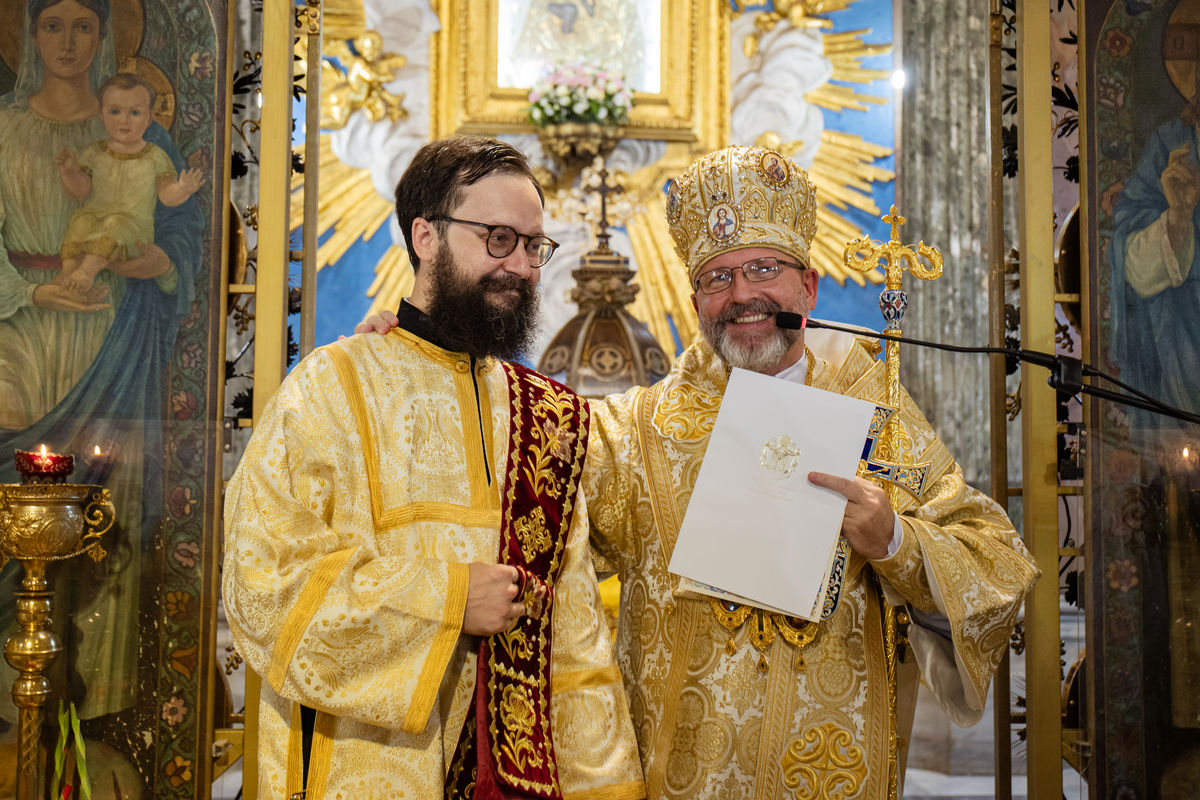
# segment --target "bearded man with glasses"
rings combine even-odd
[[[899,744],[890,740],[888,682],[882,623],[884,603],[906,607],[911,619],[906,660],[899,669],[900,712],[910,723],[919,669],[953,722],[971,725],[982,716],[988,686],[1037,569],[1004,512],[989,498],[964,484],[962,471],[906,393],[899,413],[904,461],[931,463],[928,487],[920,500],[906,496],[894,511],[883,488],[862,478],[811,473],[808,480],[847,497],[842,536],[819,624],[687,592],[667,569],[731,370],[735,366],[871,401],[886,400],[886,380],[875,340],[846,338],[833,362],[818,358],[806,345],[804,333],[776,326],[779,311],[809,315],[818,300],[818,275],[808,264],[816,227],[816,192],[803,169],[773,150],[734,146],[701,157],[667,188],[667,219],[675,248],[690,278],[702,339],[684,352],[663,381],[591,404],[594,417],[583,481],[593,528],[593,546],[616,567],[621,583],[618,645],[650,798],[732,797],[763,800],[788,797],[888,798],[889,760]],[[806,535],[803,518],[791,525],[795,536]],[[728,221],[717,231],[713,218]]]
[[[296,366],[266,410],[227,489],[223,598],[233,638],[245,660],[264,678],[259,709],[259,797],[310,798],[644,798],[644,786],[625,696],[588,549],[588,519],[579,481],[588,433],[588,409],[579,397],[542,376],[510,361],[527,347],[536,315],[538,274],[558,245],[543,234],[543,193],[521,152],[495,140],[464,137],[430,143],[418,152],[396,187],[396,211],[415,273],[414,290],[399,312],[399,327],[386,336],[354,337],[317,350]]]
[[[1002,508],[964,482],[961,469],[906,392],[898,415],[905,463],[930,462],[926,488],[920,499],[905,496],[894,511],[883,488],[862,478],[810,473],[810,482],[845,495],[848,506],[819,624],[683,591],[667,568],[733,366],[876,402],[886,400],[886,380],[876,340],[849,338],[835,347],[836,361],[820,358],[807,347],[803,332],[778,328],[774,319],[781,310],[807,316],[816,306],[819,278],[808,262],[816,227],[816,192],[803,168],[773,150],[733,146],[699,158],[668,189],[667,220],[677,253],[690,278],[702,339],[683,352],[662,382],[591,403],[592,425],[582,485],[589,502],[593,546],[616,569],[622,583],[617,646],[650,798],[676,800],[716,797],[762,800],[790,797],[883,800],[890,795],[889,760],[906,742],[920,674],[952,721],[965,726],[980,720],[992,676],[1009,640],[1023,598],[1038,574],[1032,560]],[[898,672],[899,742],[890,738],[889,677],[883,639],[883,604],[904,607],[912,622]],[[385,333],[394,322],[381,314],[356,327]],[[794,535],[804,536],[804,520],[795,520]]]

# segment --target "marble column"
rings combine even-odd
[[[901,230],[905,243],[921,240],[939,247],[946,261],[943,277],[932,282],[908,278],[909,309],[904,324],[905,335],[957,344],[987,344],[988,302],[987,294],[988,134],[988,3],[984,0],[907,0],[896,7],[902,15],[901,59],[908,78],[902,97],[898,167],[898,207],[910,222]],[[909,347],[904,350],[901,379],[962,465],[968,482],[986,490],[989,479],[988,381],[986,357]]]

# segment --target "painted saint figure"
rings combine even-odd
[[[69,221],[81,203],[64,190],[56,158],[64,148],[77,153],[107,136],[100,119],[99,87],[117,71],[109,0],[27,0],[13,91],[0,97],[0,346],[0,451],[46,444],[61,452],[91,453],[96,444],[114,457],[104,465],[81,464],[72,479],[82,483],[103,483],[112,490],[118,522],[104,543],[111,556],[99,565],[72,562],[70,580],[55,602],[67,627],[60,664],[69,671],[74,700],[82,718],[95,717],[133,706],[137,683],[139,589],[145,547],[163,521],[164,425],[168,366],[181,320],[193,311],[195,273],[200,269],[205,220],[194,197],[173,208],[156,204],[152,239],[137,244],[131,255],[111,261],[89,290],[79,291],[54,281],[61,274],[61,251]],[[164,151],[175,171],[186,166],[168,132],[156,122],[149,125],[143,137]],[[13,464],[0,461],[0,481],[17,480]],[[0,637],[11,625],[11,606],[0,610]],[[12,682],[13,670],[0,663],[0,682]],[[0,715],[13,718],[11,699],[0,702]],[[17,571],[15,563],[4,573],[10,581]]]
[[[132,258],[139,243],[153,240],[153,218],[156,201],[168,207],[179,206],[196,192],[204,182],[200,169],[186,169],[176,174],[169,156],[160,148],[142,138],[152,121],[155,92],[148,82],[130,73],[117,73],[100,87],[101,118],[109,138],[88,146],[78,157],[65,146],[56,157],[64,189],[76,199],[86,200],[85,205],[71,216],[62,249],[62,284],[72,291],[85,292],[91,288],[98,273],[114,260]]]
[[[736,222],[730,217],[728,208],[724,206],[717,206],[713,211],[713,215],[711,223],[711,232],[713,237],[719,240],[723,240],[731,236],[734,232],[736,228]]]

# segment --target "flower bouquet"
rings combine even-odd
[[[558,177],[577,175],[582,166],[589,164],[598,156],[606,158],[619,140],[633,104],[632,93],[621,75],[587,63],[557,64],[538,80],[529,95],[528,119],[536,127],[543,151],[556,163]]]
[[[626,123],[633,104],[632,91],[627,87],[623,76],[591,64],[581,63],[559,64],[550,69],[536,82],[529,95],[528,119],[536,128],[565,123],[597,123],[603,125],[620,125]]]

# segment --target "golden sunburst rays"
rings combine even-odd
[[[859,135],[825,129],[809,172],[818,190],[818,235],[813,246],[812,260],[820,273],[829,275],[843,285],[848,278],[860,286],[883,283],[884,277],[878,269],[865,274],[845,269],[843,262],[844,244],[863,235],[861,228],[839,213],[854,208],[877,218],[882,212],[872,198],[871,184],[894,180],[895,172],[875,165],[877,160],[894,154],[893,148],[867,141]],[[820,87],[807,93],[806,100],[816,106],[833,112],[866,111],[870,105],[886,105],[890,98],[866,93],[844,83],[865,85],[888,77],[890,71],[863,67],[863,59],[892,53],[892,44],[870,44],[863,39],[872,31],[862,29],[842,32],[822,32],[824,52],[832,65],[831,79]],[[834,8],[830,2],[820,9],[822,13],[844,9],[852,0],[848,0]]]
[[[894,171],[877,166],[877,160],[894,154],[893,148],[867,141],[860,135],[825,129],[808,172],[818,191],[818,233],[811,252],[813,265],[821,275],[829,275],[843,286],[847,278],[860,286],[883,283],[885,277],[879,270],[863,273],[846,269],[842,261],[845,243],[864,235],[860,227],[841,213],[854,208],[876,218],[883,213],[872,198],[872,184],[894,180]],[[862,38],[871,31],[862,29],[838,33],[821,32],[825,54],[832,64],[831,80],[865,85],[888,77],[889,71],[863,67],[862,61],[867,58],[891,53],[892,44],[869,44]],[[866,111],[870,105],[886,105],[890,98],[865,93],[851,86],[828,82],[804,95],[809,103],[832,112]],[[802,147],[802,142],[782,142],[779,133],[766,130],[754,143],[792,155]],[[806,3],[809,7],[821,6],[820,13],[841,10],[855,0],[840,3]],[[789,15],[777,15],[776,25],[786,19],[795,26],[796,4]],[[803,17],[810,24],[812,17]]]
[[[318,220],[318,240],[333,231],[317,248],[316,266],[318,271],[330,264],[337,263],[357,242],[371,240],[389,220],[393,213],[393,205],[376,191],[368,170],[347,165],[339,160],[333,152],[330,137],[323,133],[320,138]],[[366,295],[373,300],[367,314],[384,309],[394,309],[402,298],[411,292],[413,277],[406,249],[393,243],[375,265],[375,278]],[[301,227],[303,219],[303,174],[297,174],[293,176],[290,210],[291,229],[293,233]]]
[[[825,56],[830,60],[832,67],[831,80],[860,84],[867,84],[890,77],[889,70],[871,69],[863,66],[862,59],[892,53],[893,47],[891,43],[869,44],[862,37],[871,33],[868,28],[853,31],[822,33]],[[887,98],[857,92],[850,88],[827,83],[820,88],[809,93],[806,98],[815,104],[837,110],[848,108],[864,111],[867,103],[881,105],[888,103]],[[831,95],[835,98],[846,98],[845,104],[837,99],[828,101],[831,105],[823,105],[824,98]]]
[[[675,251],[666,220],[665,198],[662,192],[654,192],[644,203],[645,211],[631,218],[626,229],[631,241],[637,267],[640,290],[629,311],[636,318],[646,322],[652,334],[669,353],[675,348],[675,336],[670,328],[672,320],[681,343],[685,347],[691,344],[698,335],[697,321],[690,299],[692,292],[686,269],[682,265]]]
[[[879,270],[863,273],[846,269],[843,262],[843,253],[846,243],[863,236],[861,228],[838,212],[854,208],[878,218],[882,211],[874,202],[871,192],[871,183],[893,180],[895,172],[875,166],[876,159],[892,155],[893,149],[872,143],[855,134],[825,130],[813,163],[808,170],[818,192],[818,234],[814,242],[812,255],[813,263],[820,273],[831,276],[841,284],[848,278],[859,285],[883,283],[885,277]]]

